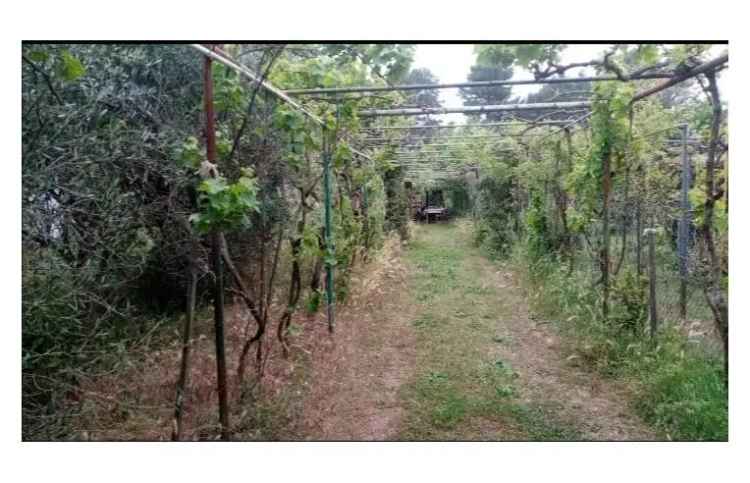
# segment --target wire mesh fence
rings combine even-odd
[[[657,329],[669,325],[682,327],[689,335],[700,335],[710,346],[719,345],[714,329],[714,317],[704,292],[706,285],[706,263],[695,210],[690,201],[691,190],[703,190],[693,173],[702,171],[705,148],[690,140],[680,126],[672,129],[655,158],[643,160],[633,172],[625,175],[625,181],[612,192],[609,207],[609,238],[607,255],[603,254],[603,232],[601,219],[587,232],[573,235],[570,242],[571,258],[569,270],[588,280],[600,297],[600,312],[603,287],[603,258],[608,262],[608,294],[610,318],[630,309],[639,312],[634,317],[641,319],[644,332],[648,332],[653,318]],[[549,220],[559,220],[559,205],[552,190],[548,190],[546,206]],[[725,240],[720,240],[719,245],[726,247]]]

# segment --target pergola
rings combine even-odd
[[[215,46],[191,44],[193,48],[205,56],[208,73],[205,77],[206,89],[206,109],[209,110],[212,83],[210,67],[212,60],[221,63],[270,93],[308,118],[324,132],[324,148],[322,153],[325,218],[325,242],[328,249],[333,251],[332,240],[331,162],[333,141],[327,142],[324,122],[296,98],[312,95],[325,95],[330,102],[340,102],[342,94],[362,94],[385,92],[540,84],[555,84],[611,81],[664,80],[657,85],[637,93],[631,100],[631,104],[700,74],[720,70],[728,61],[728,55],[723,55],[688,70],[678,73],[648,72],[659,66],[642,69],[643,73],[630,76],[604,76],[565,78],[543,78],[531,80],[506,80],[444,84],[420,84],[385,86],[355,86],[284,90],[271,84]],[[549,136],[562,133],[584,122],[591,114],[592,103],[588,101],[568,102],[521,103],[479,106],[414,108],[410,107],[395,107],[387,109],[367,109],[359,111],[359,116],[364,119],[434,115],[458,113],[477,114],[500,112],[516,113],[533,112],[567,114],[570,118],[562,120],[544,119],[544,115],[533,121],[516,121],[458,125],[378,126],[367,126],[362,129],[370,134],[362,140],[363,145],[357,150],[353,145],[357,143],[345,133],[341,141],[349,146],[353,155],[370,162],[374,161],[366,150],[386,144],[393,144],[402,148],[397,154],[396,162],[415,172],[430,172],[431,168],[422,165],[418,152],[402,149],[415,145],[408,136],[384,137],[385,131],[403,131],[524,126],[529,127],[549,126],[560,128],[543,136]],[[682,218],[680,222],[680,251],[686,250],[689,207],[687,193],[690,183],[690,167],[687,158],[687,146],[690,141],[687,126],[681,126],[683,153],[682,198]],[[327,311],[329,330],[334,331],[333,265],[326,263],[326,279]],[[207,115],[207,140],[209,161],[215,161],[215,133],[213,115]],[[500,139],[512,136],[501,131],[495,134],[456,136],[435,136],[441,139]],[[442,151],[438,150],[433,152],[421,151],[448,165],[461,161],[449,155],[436,156]],[[447,174],[461,174],[461,169],[457,166],[442,169]],[[420,146],[446,147],[460,145],[435,143]],[[219,247],[213,248],[218,254]]]

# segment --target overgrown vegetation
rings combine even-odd
[[[680,159],[668,144],[680,131],[676,126],[684,122],[709,148],[692,152],[696,174],[691,194],[694,211],[690,226],[703,226],[705,237],[694,242],[690,238],[688,290],[703,290],[708,303],[690,299],[686,304],[687,324],[702,320],[724,331],[726,292],[716,288],[716,280],[727,275],[727,260],[720,255],[726,248],[725,179],[709,181],[701,157],[709,156],[708,166],[726,166],[726,161],[719,162],[722,131],[715,128],[720,118],[707,119],[703,102],[688,95],[689,102],[675,106],[670,98],[651,98],[632,105],[633,84],[615,82],[594,85],[592,115],[586,129],[569,129],[518,145],[513,154],[485,162],[487,176],[479,185],[475,240],[492,254],[510,257],[525,277],[529,294],[543,316],[554,319],[575,344],[574,362],[611,376],[637,382],[639,412],[672,440],[727,440],[727,392],[722,365],[712,343],[690,338],[680,324],[679,304],[675,303],[680,285],[677,226],[679,218]],[[488,62],[519,62],[543,76],[559,71],[557,49],[482,46],[480,58]],[[660,54],[652,49],[631,50],[621,46],[607,55],[598,70],[617,74]],[[649,339],[649,270],[645,227],[656,231],[657,335]],[[701,46],[675,51],[665,50],[664,56],[688,66],[698,63],[705,50]],[[709,229],[703,216],[707,188],[717,201],[709,210],[716,213]],[[523,210],[520,219],[498,207],[515,205]],[[710,106],[722,106],[703,81]],[[508,172],[519,185],[511,191]]]
[[[96,404],[96,399],[79,391],[85,382],[132,364],[125,359],[146,356],[152,343],[176,332],[185,306],[202,310],[211,299],[216,276],[209,258],[212,234],[219,233],[227,299],[232,295],[247,309],[245,338],[237,363],[239,380],[253,347],[257,377],[261,378],[271,326],[283,346],[292,334],[291,317],[303,303],[312,313],[325,304],[323,266],[334,265],[337,300],[345,301],[350,267],[382,244],[386,230],[404,230],[407,213],[399,214],[402,193],[386,189],[386,181],[395,179],[389,162],[367,160],[353,153],[344,139],[360,127],[354,103],[315,103],[309,108],[324,120],[331,150],[334,251],[327,251],[323,231],[322,153],[324,149],[323,129],[215,61],[211,71],[215,114],[216,158],[207,163],[202,57],[185,45],[44,45],[26,44],[23,48],[23,381],[24,439],[76,438],[62,415],[83,404]],[[393,81],[407,74],[414,46],[340,44],[285,50],[283,45],[227,46],[228,53],[286,87]],[[186,344],[192,339],[188,325]]]
[[[728,438],[728,393],[723,381],[723,371],[720,359],[694,340],[690,340],[675,327],[666,326],[659,331],[654,341],[644,336],[646,304],[645,286],[642,282],[637,285],[633,274],[623,274],[615,283],[617,288],[613,293],[613,311],[609,324],[603,324],[598,317],[599,297],[590,287],[590,278],[581,272],[568,273],[566,268],[548,259],[539,260],[535,265],[529,265],[527,256],[520,245],[513,253],[514,266],[519,273],[523,273],[528,294],[538,315],[553,320],[570,342],[573,355],[570,359],[571,364],[599,372],[609,377],[629,380],[637,386],[634,406],[643,417],[661,431],[664,437],[674,440],[699,440],[722,441]]]
[[[295,318],[301,309],[311,317],[325,307],[330,332],[334,332],[334,305],[348,300],[352,268],[380,248],[391,231],[409,241],[418,193],[439,192],[451,215],[473,217],[473,241],[489,258],[513,262],[537,311],[555,322],[573,346],[570,363],[634,384],[638,413],[671,440],[726,440],[728,433],[728,177],[726,105],[717,88],[722,65],[687,76],[708,59],[708,45],[616,45],[591,62],[561,65],[562,44],[486,44],[479,46],[471,80],[509,79],[517,66],[531,71],[537,80],[572,74],[568,70],[586,66],[617,80],[559,87],[551,84],[525,99],[511,99],[511,87],[462,88],[461,95],[471,105],[588,99],[591,109],[547,112],[525,109],[500,131],[482,125],[453,131],[474,141],[460,144],[429,143],[440,135],[433,119],[420,115],[415,123],[431,129],[397,138],[396,129],[380,138],[362,128],[406,126],[405,120],[360,118],[360,110],[406,103],[440,106],[435,91],[304,98],[304,111],[185,45],[94,45],[23,44],[22,351],[23,439],[83,439],[76,421],[133,419],[140,394],[116,401],[93,390],[98,383],[154,363],[152,354],[177,342],[182,355],[180,368],[164,369],[159,387],[178,386],[170,402],[158,395],[159,410],[174,411],[173,439],[182,439],[181,413],[190,393],[190,351],[211,303],[214,307],[217,376],[224,417],[227,392],[235,404],[236,425],[204,415],[191,435],[205,439],[237,433],[269,438],[284,412],[260,396],[266,362],[276,346],[283,358],[293,357],[293,339],[304,329]],[[509,311],[475,275],[477,259],[450,237],[447,225],[430,231],[434,244],[415,238],[409,253],[417,301],[426,309],[413,323],[423,347],[419,378],[406,391],[412,409],[404,438],[460,438],[476,420],[488,420],[516,439],[561,439],[578,437],[545,408],[520,404],[512,366],[487,354],[501,337],[491,319]],[[223,52],[284,89],[411,82],[434,83],[438,79],[426,69],[410,70],[415,46],[393,44],[228,45]],[[651,71],[686,83],[650,97],[655,81],[638,77]],[[473,115],[474,122],[511,120],[503,111]],[[228,356],[223,357],[224,325],[231,330]],[[540,121],[571,121],[551,128]],[[354,148],[372,142],[366,156]],[[415,149],[396,151],[407,139]],[[713,328],[696,337],[692,327]]]

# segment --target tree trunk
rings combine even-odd
[[[713,114],[710,141],[706,163],[706,183],[705,187],[706,199],[704,206],[704,216],[701,230],[704,240],[709,262],[708,279],[704,291],[708,303],[713,313],[716,327],[722,339],[724,351],[724,361],[725,381],[728,385],[728,352],[729,348],[728,333],[728,308],[721,282],[722,272],[720,260],[717,254],[713,234],[713,223],[716,194],[715,185],[715,167],[722,111],[720,97],[714,71],[706,74],[709,84],[708,88],[713,108]]]
[[[289,354],[289,348],[287,340],[291,318],[299,301],[301,290],[301,274],[299,260],[301,250],[302,238],[289,239],[292,251],[292,266],[290,280],[290,285],[287,306],[280,319],[277,330],[277,337],[282,347],[283,355],[286,358]],[[304,223],[301,228],[304,229]]]
[[[179,441],[182,434],[182,420],[184,399],[189,383],[189,362],[192,333],[192,327],[194,319],[197,282],[197,270],[195,266],[195,261],[191,259],[190,266],[190,280],[187,293],[187,307],[186,318],[183,330],[181,363],[176,392],[172,439],[174,441]]]

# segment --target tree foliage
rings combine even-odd
[[[172,332],[183,308],[193,269],[201,276],[197,289],[198,310],[204,305],[210,285],[207,232],[226,231],[223,255],[231,289],[247,306],[252,319],[240,355],[255,346],[262,361],[265,356],[260,343],[272,323],[284,345],[299,302],[318,294],[321,264],[335,257],[338,292],[346,292],[347,274],[358,255],[378,248],[384,239],[387,195],[383,178],[390,165],[363,161],[348,148],[344,133],[355,133],[359,126],[356,100],[344,100],[339,106],[313,101],[309,107],[325,120],[327,133],[337,133],[333,155],[334,250],[326,253],[322,236],[321,129],[217,62],[213,69],[218,159],[214,168],[206,165],[201,58],[193,50],[181,45],[48,45],[23,46],[23,376],[24,438],[60,438],[69,430],[63,415],[81,408],[69,394],[82,382],[126,362],[125,354],[147,349],[145,344]],[[414,46],[372,44],[308,46],[283,51],[279,46],[226,46],[248,65],[286,87],[310,87],[343,83],[380,83],[399,80],[408,73]],[[288,300],[288,305],[277,309],[276,300]]]

